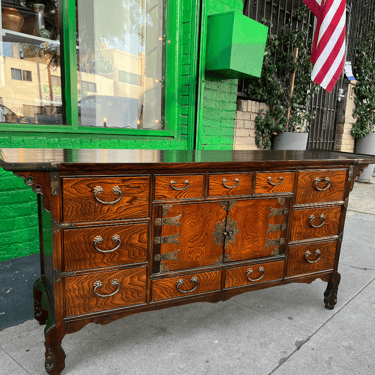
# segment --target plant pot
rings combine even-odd
[[[273,150],[306,150],[308,137],[308,133],[285,132],[281,132],[274,137],[273,144]]]
[[[360,154],[375,155],[375,133],[371,133],[366,136],[362,138],[358,138],[356,141],[356,150],[355,152]],[[360,182],[370,182],[372,177],[375,165],[375,164],[370,164],[363,172],[356,181]]]

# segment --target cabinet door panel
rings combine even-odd
[[[268,199],[255,199],[239,201],[229,211],[228,216],[231,220],[235,220],[238,228],[238,233],[234,242],[229,242],[225,250],[225,254],[233,261],[261,258],[284,253],[284,245],[286,234],[286,225],[288,221],[288,216],[290,199],[284,199],[270,198]]]
[[[154,253],[154,261],[160,261],[160,271],[168,271],[211,265],[218,261],[223,254],[223,245],[215,243],[213,233],[218,223],[225,221],[226,213],[225,209],[217,201],[212,203],[190,204],[179,204],[163,207],[170,207],[169,211],[162,216],[163,206],[155,207],[155,222]]]

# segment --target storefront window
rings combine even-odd
[[[62,124],[61,74],[60,67],[60,45],[58,31],[58,0],[9,0],[0,2],[2,15],[1,19],[0,52],[0,122],[24,124],[47,124],[52,125]]]
[[[78,73],[78,105],[79,125],[87,127],[99,127],[133,129],[164,129],[164,110],[163,99],[164,87],[163,64],[163,54],[165,42],[163,0],[77,0],[77,51]]]

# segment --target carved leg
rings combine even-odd
[[[42,305],[43,289],[43,283],[39,278],[34,284],[33,288],[34,306],[34,317],[41,325],[45,324],[48,317],[48,311],[44,310]]]
[[[45,331],[45,342],[44,344],[46,349],[45,356],[45,366],[46,372],[52,375],[59,375],[65,366],[65,352],[61,346],[61,342],[63,337],[62,330],[60,330],[54,325]]]
[[[337,302],[337,298],[338,286],[340,282],[341,278],[341,277],[340,273],[336,272],[337,273],[332,274],[331,279],[328,283],[327,289],[326,290],[324,294],[324,299],[325,307],[330,310],[334,309],[334,305],[335,306]]]

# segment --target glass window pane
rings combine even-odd
[[[62,114],[60,56],[60,47],[58,31],[58,13],[56,5],[59,1],[51,0],[37,0],[15,1],[1,1],[2,23],[2,32],[0,36],[0,122],[24,124],[62,124]],[[52,78],[57,76],[58,80]]]
[[[164,129],[164,108],[162,108],[162,97],[164,90],[163,63],[163,52],[164,46],[163,23],[164,15],[163,0],[77,0],[78,28],[78,45],[77,58],[78,62],[79,122],[81,126],[141,129]]]

